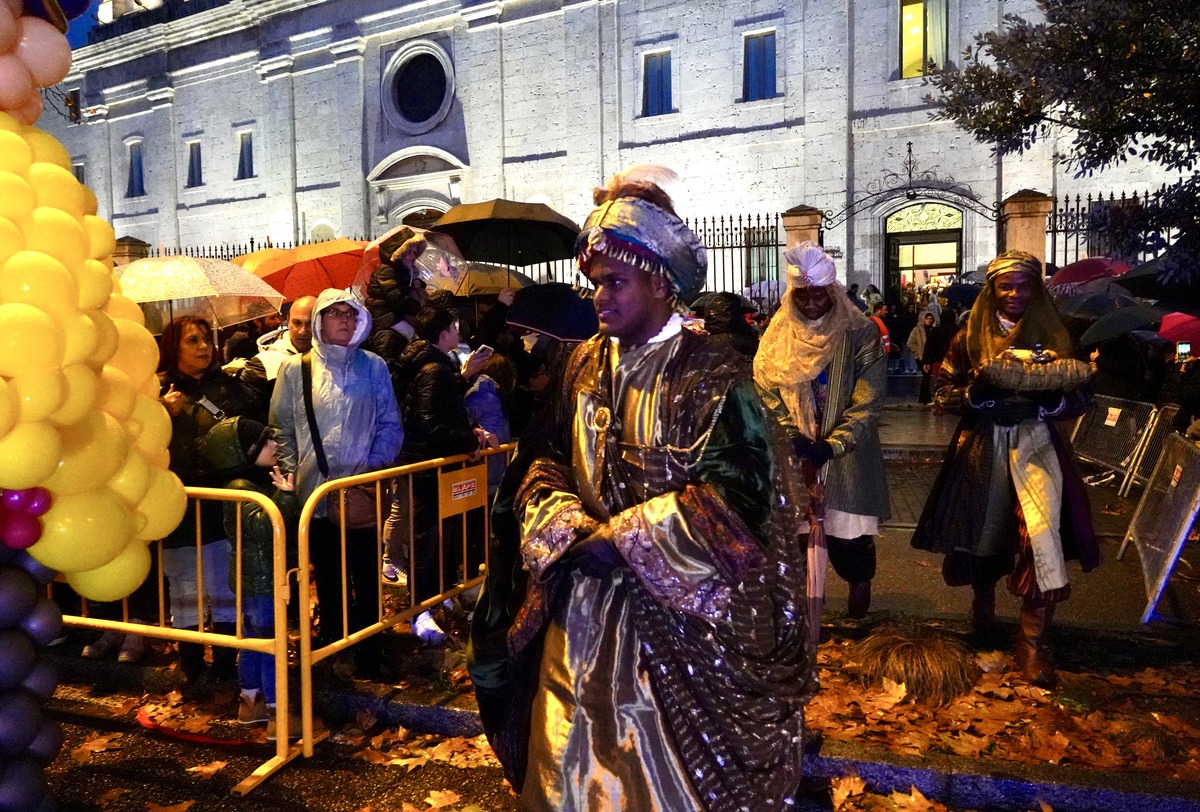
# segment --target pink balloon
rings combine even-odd
[[[14,52],[0,54],[0,110],[15,110],[27,103],[29,97],[35,90],[33,77],[26,65]]]
[[[42,114],[44,108],[41,93],[35,89],[21,106],[15,109],[8,111],[23,124],[30,125],[34,124]]]
[[[6,3],[0,1],[0,53],[6,52],[12,48],[17,41],[19,34],[17,18],[20,14],[14,15]]]
[[[2,530],[3,540],[6,545],[13,549],[25,549],[35,544],[42,534],[42,526],[39,519],[27,513],[10,513],[6,518]]]
[[[33,516],[38,517],[44,515],[50,508],[52,498],[50,492],[46,488],[40,487],[35,487],[29,490],[29,497],[25,508],[25,512]]]
[[[49,87],[63,80],[69,71],[71,59],[70,47],[64,35],[57,30],[52,24],[39,18],[26,16],[19,19],[18,27],[20,35],[15,52],[26,64],[39,87]]]

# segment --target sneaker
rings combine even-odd
[[[266,705],[263,695],[260,693],[252,700],[244,694],[240,694],[237,722],[242,725],[252,725],[273,722],[273,713]]]
[[[301,726],[301,721],[299,713],[289,710],[288,719],[288,740],[300,739],[302,735]],[[265,736],[268,741],[275,741],[277,737],[276,708],[268,708],[264,705],[268,715],[267,727]],[[316,721],[314,718],[314,730],[316,727]]]
[[[445,644],[447,638],[445,633],[433,618],[429,611],[424,611],[413,620],[411,625],[414,635],[425,644],[432,646]]]
[[[134,634],[126,634],[120,648],[118,656],[118,662],[130,664],[140,662],[145,655],[146,644],[145,640],[142,636]]]
[[[407,574],[388,561],[384,561],[381,570],[381,578],[384,583],[395,586],[407,585]]]
[[[118,632],[109,630],[103,633],[97,640],[85,647],[82,651],[82,657],[90,659],[103,659],[119,647],[123,643],[124,635]]]

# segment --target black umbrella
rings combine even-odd
[[[598,332],[598,319],[589,294],[564,283],[552,282],[520,289],[515,292],[513,302],[506,321],[511,325],[544,334],[562,341],[577,342],[586,340]]]
[[[1148,305],[1138,304],[1133,306],[1120,308],[1100,317],[1080,336],[1080,345],[1087,346],[1098,344],[1106,340],[1124,335],[1136,330],[1156,329],[1163,317],[1162,313]]]
[[[982,289],[982,285],[976,283],[954,282],[940,292],[939,297],[946,299],[949,304],[960,310],[971,308]]]
[[[430,229],[452,237],[466,259],[516,266],[524,266],[569,258],[574,255],[574,245],[580,229],[576,224],[542,203],[522,203],[500,199],[480,203],[460,204],[447,211]]]
[[[725,293],[717,291],[700,294],[690,305],[691,309],[695,311],[705,311],[711,303],[716,297],[724,295],[726,296],[730,295],[737,296],[741,308],[747,312],[758,312],[758,306],[746,296],[738,294]]]
[[[1080,294],[1062,299],[1057,303],[1059,311],[1064,317],[1086,320],[1097,319],[1120,309],[1126,309],[1140,305],[1135,298],[1118,286],[1112,283],[1107,290]]]

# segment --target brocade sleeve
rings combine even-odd
[[[517,504],[523,504],[522,536],[521,553],[525,568],[538,578],[576,541],[590,535],[600,525],[586,513],[578,496],[571,491],[570,473],[562,464],[540,458],[532,465],[518,493]]]

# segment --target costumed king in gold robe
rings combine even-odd
[[[787,288],[780,307],[767,327],[754,360],[754,376],[766,405],[777,417],[812,478],[819,472],[824,478],[824,530],[829,559],[836,573],[849,584],[848,615],[859,619],[868,612],[877,561],[875,540],[881,520],[890,514],[878,425],[886,389],[886,355],[876,323],[857,309],[836,278],[833,260],[814,242],[808,241],[787,250]],[[823,584],[823,568],[810,583]],[[822,567],[815,554],[809,564]]]
[[[520,795],[523,810],[629,810],[666,812],[783,809],[794,803],[801,776],[803,704],[816,688],[812,649],[806,642],[803,550],[795,535],[806,505],[798,473],[788,455],[776,458],[772,422],[760,403],[743,358],[709,338],[684,330],[674,305],[699,293],[706,275],[705,249],[677,215],[657,181],[674,174],[658,167],[634,167],[602,188],[578,241],[579,265],[594,284],[600,334],[579,346],[565,366],[552,443],[531,464],[516,498],[514,515],[521,521],[521,554],[529,574],[523,599],[506,634],[509,655],[537,670],[528,701],[507,709],[508,727],[529,732],[518,739],[495,727],[487,731]],[[472,676],[489,673],[477,650]]]
[[[1086,573],[1101,561],[1085,488],[1073,462],[1069,444],[1054,421],[1082,415],[1091,401],[1087,364],[1073,358],[1075,346],[1044,286],[1040,260],[1024,251],[1008,251],[988,264],[985,286],[972,308],[966,327],[954,337],[937,376],[935,402],[948,412],[962,415],[913,537],[913,547],[945,554],[942,577],[949,586],[972,585],[971,620],[983,631],[995,624],[995,584],[1007,574],[1009,591],[1022,599],[1015,658],[1025,678],[1039,687],[1052,688],[1057,680],[1043,644],[1056,606],[1071,595],[1065,560],[1077,559]]]

